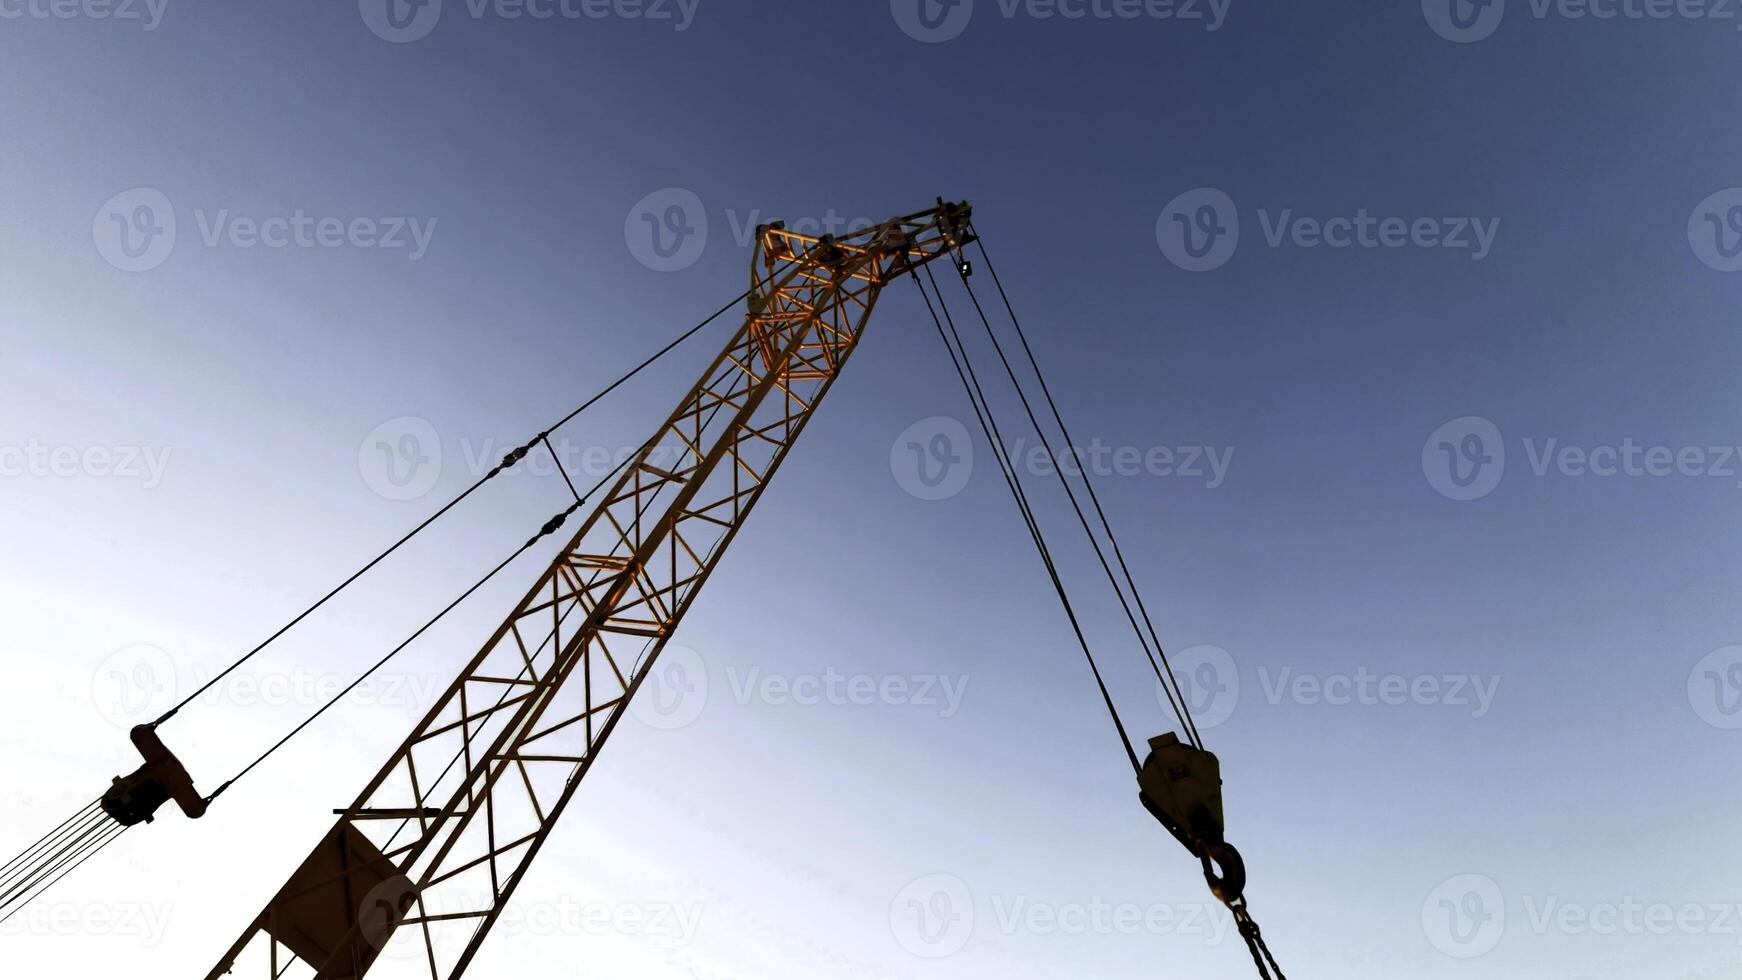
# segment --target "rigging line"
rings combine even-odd
[[[538,441],[569,422],[590,407],[751,296],[759,286],[768,281],[764,279],[650,356],[525,444],[510,452],[499,465],[409,532],[255,647],[210,679],[151,724],[155,727],[167,722],[194,700],[258,654],[447,513],[500,473],[518,463]]]
[[[627,457],[596,483],[584,496],[577,493],[575,502],[544,525],[540,531],[422,626],[348,685],[260,756],[207,797],[208,804],[306,728],[458,606],[543,538],[554,533],[595,493],[622,471],[630,461],[643,455],[653,443],[651,438],[636,454]],[[560,470],[561,464],[552,448],[552,456]]]
[[[55,835],[53,840],[38,848],[27,857],[22,855],[10,867],[4,879],[0,881],[0,901],[12,896],[18,882],[28,879],[45,865],[54,863],[71,848],[75,848],[85,835],[98,826],[106,819],[106,814],[87,808],[77,820],[76,825],[72,821]]]
[[[1177,690],[1178,682],[1170,668],[1164,673],[1165,653],[1162,662],[1158,662],[1117,577],[1098,538],[1095,534],[1063,467],[1058,467],[1060,482],[1082,529],[1087,537],[1136,637],[1187,737],[1197,748],[1203,748],[1183,690]],[[1043,446],[1048,446],[1048,440],[1034,409],[966,275],[962,275],[963,283],[999,359],[1014,387],[1035,434]],[[1067,450],[1076,461],[1076,448],[1060,419],[1060,427],[1065,436]],[[1102,512],[1102,523],[1116,550],[1118,541]],[[1086,472],[1080,472],[1081,481],[1093,496],[1092,484]],[[1135,584],[1126,568],[1127,585],[1135,591]]]
[[[12,872],[15,866],[34,856],[45,843],[63,833],[65,829],[76,822],[82,817],[87,816],[90,810],[100,805],[100,800],[94,800],[30,845],[16,857],[8,861],[4,866],[0,866],[0,879]]]
[[[626,466],[632,457],[628,457],[597,483],[585,497],[577,494],[575,502],[550,520],[532,537],[383,657],[232,778],[223,784],[206,799],[209,803],[263,762],[420,637],[448,614],[541,540],[554,533],[596,492]]]
[[[41,860],[0,893],[0,906],[9,905],[18,900],[69,862],[77,859],[94,840],[110,829],[104,821],[95,821],[80,830],[78,835],[59,849],[51,856]]]
[[[980,252],[1005,307],[1051,412],[1065,438],[1068,445],[1074,445],[1059,409],[1007,292],[981,238],[976,235],[976,241]],[[1092,504],[1111,541],[1115,557],[1129,584],[1138,608],[1168,677],[1172,678],[1177,690],[1178,678],[1173,672],[1152,620],[1105,512],[1091,483],[1085,479]],[[1186,697],[1181,689],[1180,698],[1183,703]],[[1203,743],[1200,736],[1197,740],[1200,749]],[[1193,734],[1198,733],[1193,720]]]
[[[913,277],[973,407],[982,430],[992,445],[1002,473],[1025,522],[1083,653],[1133,769],[1140,773],[1141,764],[1078,620],[1044,537],[1013,466],[1007,458],[988,401],[983,413],[980,405],[985,396],[963,346],[960,360],[921,280],[915,272]],[[959,345],[960,340],[940,290],[937,303],[951,324],[950,330]]]
[[[1007,292],[985,247],[983,239],[976,235],[975,239],[1045,399],[1052,416],[1074,455],[1075,445]],[[1269,947],[1245,900],[1241,899],[1229,905],[1262,980],[1286,980],[1284,973]],[[1112,546],[1114,554],[1138,607],[1168,677],[1178,684],[1132,574],[1120,548],[1117,537],[1086,473],[1082,477],[1093,507]],[[964,285],[1003,360],[1003,353],[971,285],[964,274]],[[1196,737],[1196,727],[1188,713],[1185,717]],[[1180,691],[1181,704],[1185,703],[1184,692]],[[1196,738],[1198,747],[1202,748],[1201,738]],[[1009,372],[1010,364],[1005,359],[1005,367]]]
[[[128,830],[126,826],[117,824],[108,835],[82,856],[78,861],[67,867],[35,893],[30,899],[20,904],[0,920],[0,925],[6,922],[38,897],[45,893],[57,883],[84,863],[94,857]]]
[[[423,634],[525,552],[545,535],[541,533],[521,546],[402,642],[306,718],[259,756],[207,797],[207,803],[211,802],[299,734]]]
[[[1028,331],[1023,330],[1023,319],[1016,316],[1016,307],[1010,303],[1010,295],[1003,287],[1003,279],[998,278],[998,266],[994,265],[986,246],[986,240],[976,235],[976,241],[994,285],[998,288],[998,298],[1002,299],[1005,310],[1010,316],[1010,324],[1016,328],[1016,335],[1040,384],[1040,388],[1054,419],[1059,425],[1059,432],[1063,432],[1066,446],[1075,446],[1056,401],[1052,397],[1052,386],[1048,385],[1032,346],[1028,342]],[[1155,622],[1150,617],[1150,610],[1143,601],[1143,595],[1138,589],[1138,582],[1131,573],[1131,566],[1125,562],[1124,550],[1119,550],[1117,534],[1113,534],[1113,527],[1101,505],[1101,499],[1085,476],[1084,483],[1089,489],[1089,499],[1113,547],[1113,555],[1131,588],[1132,599],[1138,600],[1138,612],[1143,618],[1144,627],[1150,629],[1150,639],[1160,657],[1166,674],[1174,683],[1174,688],[1179,689],[1179,680],[1167,658],[1167,652],[1155,631]],[[1197,731],[1197,721],[1192,721],[1192,733],[1199,748],[1204,747],[1204,741]],[[1185,691],[1178,691],[1181,704],[1186,702]],[[975,291],[969,286],[969,294]]]

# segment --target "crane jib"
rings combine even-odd
[[[405,926],[426,946],[431,977],[456,978],[465,970],[696,595],[854,350],[884,286],[942,256],[956,257],[972,238],[969,206],[940,202],[934,208],[839,237],[805,235],[775,223],[759,228],[744,323],[510,615],[208,976],[253,973],[276,979],[293,961],[319,978],[361,978],[390,939]],[[458,945],[430,941],[432,924],[472,926],[470,937]]]

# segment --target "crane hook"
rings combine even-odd
[[[1246,883],[1245,865],[1238,851],[1225,841],[1219,760],[1213,753],[1181,743],[1177,734],[1170,732],[1150,739],[1150,751],[1139,772],[1140,800],[1146,809],[1199,860],[1212,893],[1224,903],[1233,904],[1242,900]]]

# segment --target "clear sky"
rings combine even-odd
[[[1737,7],[1632,0],[1303,4],[1100,0],[701,0],[235,4],[204,0],[0,0],[0,740],[0,849],[11,854],[132,767],[124,728],[174,701],[467,484],[490,461],[744,288],[750,228],[775,217],[829,227],[967,198],[1053,384],[1224,767],[1230,838],[1247,854],[1254,911],[1291,977],[1706,979],[1742,969],[1738,754],[1742,750],[1741,445],[1742,133],[1736,122]],[[1141,808],[1103,709],[980,436],[918,298],[906,284],[885,294],[864,345],[684,625],[649,703],[616,735],[472,975],[621,980],[1249,977],[1253,966],[1181,849]],[[538,571],[530,557],[194,823],[172,814],[130,835],[0,932],[6,975],[202,977]],[[566,490],[550,469],[502,481],[164,732],[207,785],[250,758],[562,507]],[[595,477],[666,414],[724,334],[713,332],[559,434],[566,460]],[[1061,545],[1123,714],[1140,738],[1171,727],[1152,680],[1077,546]],[[1033,473],[1048,526],[1069,541],[1063,497]],[[382,969],[417,975],[402,949]]]

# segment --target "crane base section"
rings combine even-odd
[[[347,980],[361,977],[389,941],[414,897],[415,889],[395,864],[358,830],[341,821],[269,904],[260,929],[307,964],[317,966],[321,980]]]

